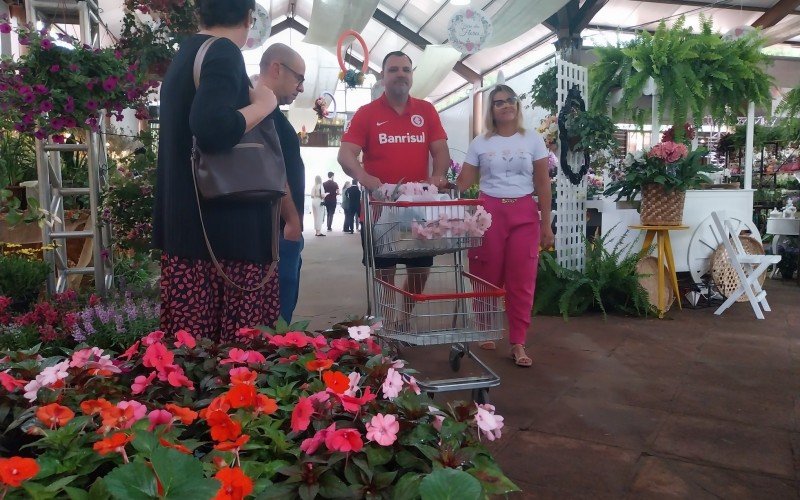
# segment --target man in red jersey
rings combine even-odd
[[[442,188],[446,185],[445,174],[450,162],[446,135],[437,112],[431,103],[408,96],[413,82],[413,71],[411,58],[403,52],[397,51],[387,54],[383,61],[382,72],[384,92],[378,99],[360,108],[351,119],[343,136],[337,159],[345,172],[371,191],[385,183],[414,182],[427,182]],[[393,284],[396,264],[404,264],[408,269],[408,278],[403,288],[416,294],[422,291],[433,261],[432,257],[404,259],[375,258],[375,264],[383,279]],[[429,174],[428,162],[429,154],[432,159],[433,173]],[[363,167],[357,158],[363,151]]]

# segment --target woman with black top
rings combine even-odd
[[[277,274],[257,292],[244,292],[226,284],[210,259],[201,226],[190,161],[193,135],[202,151],[212,153],[228,150],[238,143],[245,132],[254,127],[277,107],[277,99],[270,89],[262,85],[251,88],[240,49],[245,44],[255,9],[255,0],[197,0],[196,5],[202,31],[184,41],[168,69],[161,90],[158,168],[154,214],[154,247],[161,249],[161,328],[170,335],[181,329],[219,341],[232,341],[240,328],[273,323],[279,314],[278,283]],[[201,207],[209,241],[225,273],[241,288],[256,289],[265,276],[273,257],[271,251],[270,205],[266,202],[201,201]],[[193,78],[193,65],[200,46],[211,37],[219,37],[211,45],[202,63],[199,85],[196,90]]]

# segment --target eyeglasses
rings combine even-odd
[[[496,108],[500,108],[504,106],[506,104],[513,106],[515,106],[519,101],[518,97],[514,96],[513,96],[503,100],[493,100],[492,103],[495,109]]]
[[[258,19],[255,15],[251,18],[250,29],[254,28],[258,20]]]
[[[304,75],[300,74],[284,63],[278,63],[285,68],[290,72],[291,72],[297,81],[297,85],[299,86],[303,84],[305,80],[305,79]]]

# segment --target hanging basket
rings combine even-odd
[[[642,198],[640,211],[641,225],[660,226],[674,226],[682,224],[682,218],[685,199],[685,191],[666,191],[663,186],[656,184],[648,184],[643,186],[642,191]]]

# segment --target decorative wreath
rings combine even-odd
[[[582,179],[588,172],[590,160],[589,151],[583,150],[583,163],[578,172],[574,171],[567,161],[567,154],[570,149],[570,144],[575,140],[579,140],[580,137],[571,136],[568,131],[566,125],[566,121],[569,116],[574,113],[581,113],[586,111],[586,106],[579,89],[576,84],[568,92],[564,105],[558,115],[558,122],[560,145],[560,163],[562,172],[567,176],[573,185],[579,185]]]

